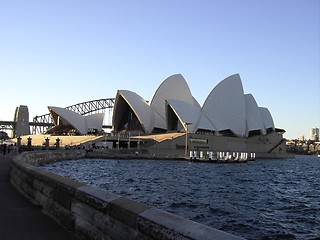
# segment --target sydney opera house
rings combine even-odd
[[[144,133],[160,133],[176,131],[187,131],[193,133],[199,133],[208,132],[216,134],[238,137],[248,137],[252,135],[265,135],[267,132],[275,129],[272,117],[267,108],[259,107],[251,94],[244,94],[240,76],[237,74],[229,77],[222,81],[211,91],[202,107],[192,95],[187,83],[181,75],[174,75],[166,79],[159,87],[156,91],[152,99],[149,103],[137,94],[127,90],[120,90],[117,92],[113,116],[113,126],[115,131],[136,131]]]
[[[283,136],[284,130],[275,128],[272,116],[268,109],[257,104],[252,94],[245,94],[239,74],[232,75],[223,80],[213,88],[202,106],[197,101],[192,95],[189,87],[182,75],[176,74],[163,81],[154,94],[151,101],[147,101],[136,93],[129,90],[118,90],[116,94],[112,119],[112,128],[113,135],[126,134],[130,136],[130,142],[126,143],[128,148],[138,148],[153,154],[178,156],[190,151],[213,152],[219,151],[238,152],[253,152],[259,157],[282,157],[285,153],[285,143]],[[48,107],[55,124],[54,128],[49,133],[72,131],[76,134],[86,134],[92,131],[98,133],[102,131],[103,114],[96,114],[88,116],[83,116],[65,109],[54,107]],[[110,139],[115,147],[119,147],[119,141]]]

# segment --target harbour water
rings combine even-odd
[[[230,164],[192,163],[184,161],[152,160],[117,160],[87,159],[58,162],[44,166],[43,168],[60,175],[90,184],[102,189],[148,204],[167,211],[175,213],[197,222],[202,223],[217,229],[250,239],[259,239],[263,240],[274,239],[320,239],[320,158],[304,156],[298,156],[292,159],[278,159],[258,160],[246,163]]]

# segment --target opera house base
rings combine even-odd
[[[93,149],[89,151],[86,157],[110,159],[157,159],[161,160],[176,159],[187,160],[196,162],[211,163],[242,163],[258,159],[292,158],[295,156],[286,152],[285,141],[280,133],[272,132],[267,135],[261,136],[256,136],[248,138],[228,137],[206,134],[199,134],[189,133],[187,137],[185,133],[172,133],[137,136],[106,136],[96,139],[93,143],[97,146],[111,146],[106,149],[104,148]],[[186,139],[188,144],[186,149]]]
[[[96,150],[90,154],[103,158],[121,158],[166,159],[179,159],[196,160],[202,162],[215,162],[211,160],[221,160],[226,163],[235,162],[244,162],[234,160],[244,160],[285,158],[292,158],[294,155],[287,153],[286,150],[285,140],[281,133],[273,131],[265,135],[258,135],[246,138],[240,137],[234,137],[210,134],[188,133],[175,132],[160,134],[147,135],[119,134],[96,136],[64,136],[42,135],[30,135],[22,136],[21,145],[27,145],[27,140],[32,138],[32,143],[33,149],[45,149],[45,140],[50,140],[50,146],[46,149],[57,149],[56,142],[58,138],[60,142],[60,148],[70,148],[75,149],[80,147],[84,147],[91,150],[94,145]]]
[[[286,152],[285,140],[280,133],[272,132],[266,135],[259,135],[246,138],[225,136],[209,134],[186,133],[172,133],[152,135],[136,136],[131,136],[131,138],[108,137],[105,141],[113,142],[114,149],[121,145],[122,149],[115,149],[109,152],[116,154],[126,150],[143,158],[181,159],[192,159],[201,161],[212,160],[230,160],[224,162],[240,162],[238,161],[230,161],[236,159],[241,160],[268,159],[281,158],[290,158],[294,156]]]

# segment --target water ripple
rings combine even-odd
[[[271,239],[301,239],[320,240],[320,158],[303,156],[294,159],[278,160],[274,159],[266,160],[258,160],[245,164],[214,164],[192,163],[181,161],[128,160],[124,161],[114,160],[98,160],[88,159],[59,162],[43,166],[46,170],[83,182],[94,185],[98,187],[183,216],[190,219],[230,233],[250,239],[266,240]]]

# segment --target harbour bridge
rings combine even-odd
[[[85,116],[97,113],[105,113],[111,116],[112,114],[112,110],[114,106],[115,98],[108,98],[104,99],[93,100],[72,105],[64,108]],[[31,134],[41,134],[46,132],[50,128],[54,126],[50,113],[34,117],[32,122],[28,122],[31,129]],[[19,124],[20,120],[16,111],[13,121],[0,121],[0,130],[13,130],[13,137],[18,137],[16,133],[20,131],[16,129],[19,128]],[[113,127],[109,124],[101,126],[105,129]]]

